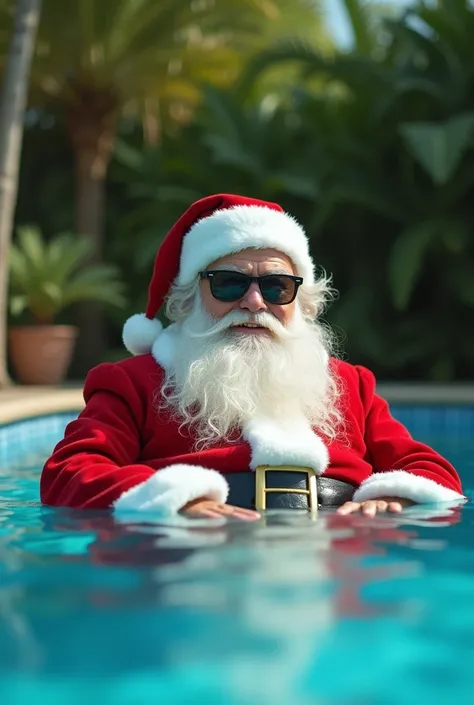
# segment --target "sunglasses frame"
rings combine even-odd
[[[233,303],[243,298],[254,281],[258,284],[262,297],[268,304],[283,306],[291,304],[295,299],[297,295],[299,287],[303,284],[303,277],[288,274],[278,273],[279,274],[273,273],[255,277],[246,274],[246,273],[233,270],[210,270],[198,272],[201,279],[209,281],[212,296],[217,300],[227,303]],[[213,292],[212,283],[212,279],[217,274],[226,274],[239,275],[246,278],[249,282],[247,287],[240,297],[232,300],[226,300],[218,298]],[[294,294],[290,301],[283,303],[278,303],[267,300],[262,291],[260,282],[271,277],[284,277],[293,281],[295,285]]]

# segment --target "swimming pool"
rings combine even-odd
[[[68,414],[0,429],[0,583],[0,702],[9,705],[97,705],[182,705],[202,701],[209,705],[408,705],[430,703],[472,705],[474,648],[474,585],[473,512],[470,503],[461,509],[410,510],[402,517],[338,517],[331,512],[320,513],[317,522],[300,513],[270,513],[256,526],[178,519],[165,525],[119,523],[105,513],[57,510],[41,507],[38,501],[39,459],[69,419]],[[474,485],[474,409],[399,408],[393,410],[415,433],[447,454],[460,470],[469,496]]]

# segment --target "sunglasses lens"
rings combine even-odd
[[[269,303],[283,305],[289,303],[295,298],[296,290],[296,283],[291,277],[283,275],[271,275],[264,277],[261,281],[261,289],[263,298]]]
[[[215,271],[210,278],[211,293],[217,299],[224,302],[235,302],[242,298],[248,290],[251,282],[249,276],[243,273],[227,271]],[[295,299],[298,284],[290,275],[275,275],[262,276],[259,281],[261,293],[265,301],[271,304],[284,305],[289,303]]]
[[[226,302],[238,301],[244,295],[249,286],[249,281],[246,275],[244,274],[223,271],[214,273],[210,282],[212,295],[217,299]]]

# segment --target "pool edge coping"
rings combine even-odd
[[[66,387],[41,387],[15,386],[0,390],[0,427],[25,420],[60,413],[80,412],[84,407],[83,384],[79,382]],[[474,385],[458,383],[441,385],[435,384],[379,382],[377,386],[377,393],[391,405],[396,404],[422,405],[427,404],[457,406],[474,406]]]
[[[381,382],[377,384],[377,393],[391,404],[398,404],[421,405],[428,404],[452,406],[474,406],[474,385],[456,382],[451,384],[433,384],[411,383],[402,382],[398,383],[391,382],[387,383]]]
[[[82,387],[64,388],[34,387],[29,388],[23,387],[14,387],[0,391],[0,428],[7,425],[29,419],[58,414],[74,412],[79,413],[84,406],[83,391]]]

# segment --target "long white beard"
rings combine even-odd
[[[243,311],[234,311],[222,319],[216,320],[207,315],[198,299],[192,312],[181,325],[172,369],[168,370],[163,391],[164,407],[172,411],[183,425],[192,427],[198,449],[239,436],[240,429],[245,422],[261,417],[283,420],[304,415],[314,427],[329,438],[334,437],[340,418],[336,405],[338,390],[330,370],[325,328],[316,323],[305,321],[298,306],[291,324],[285,328],[272,314],[264,313],[251,316]],[[273,335],[242,334],[229,330],[230,326],[250,321],[269,327]]]

